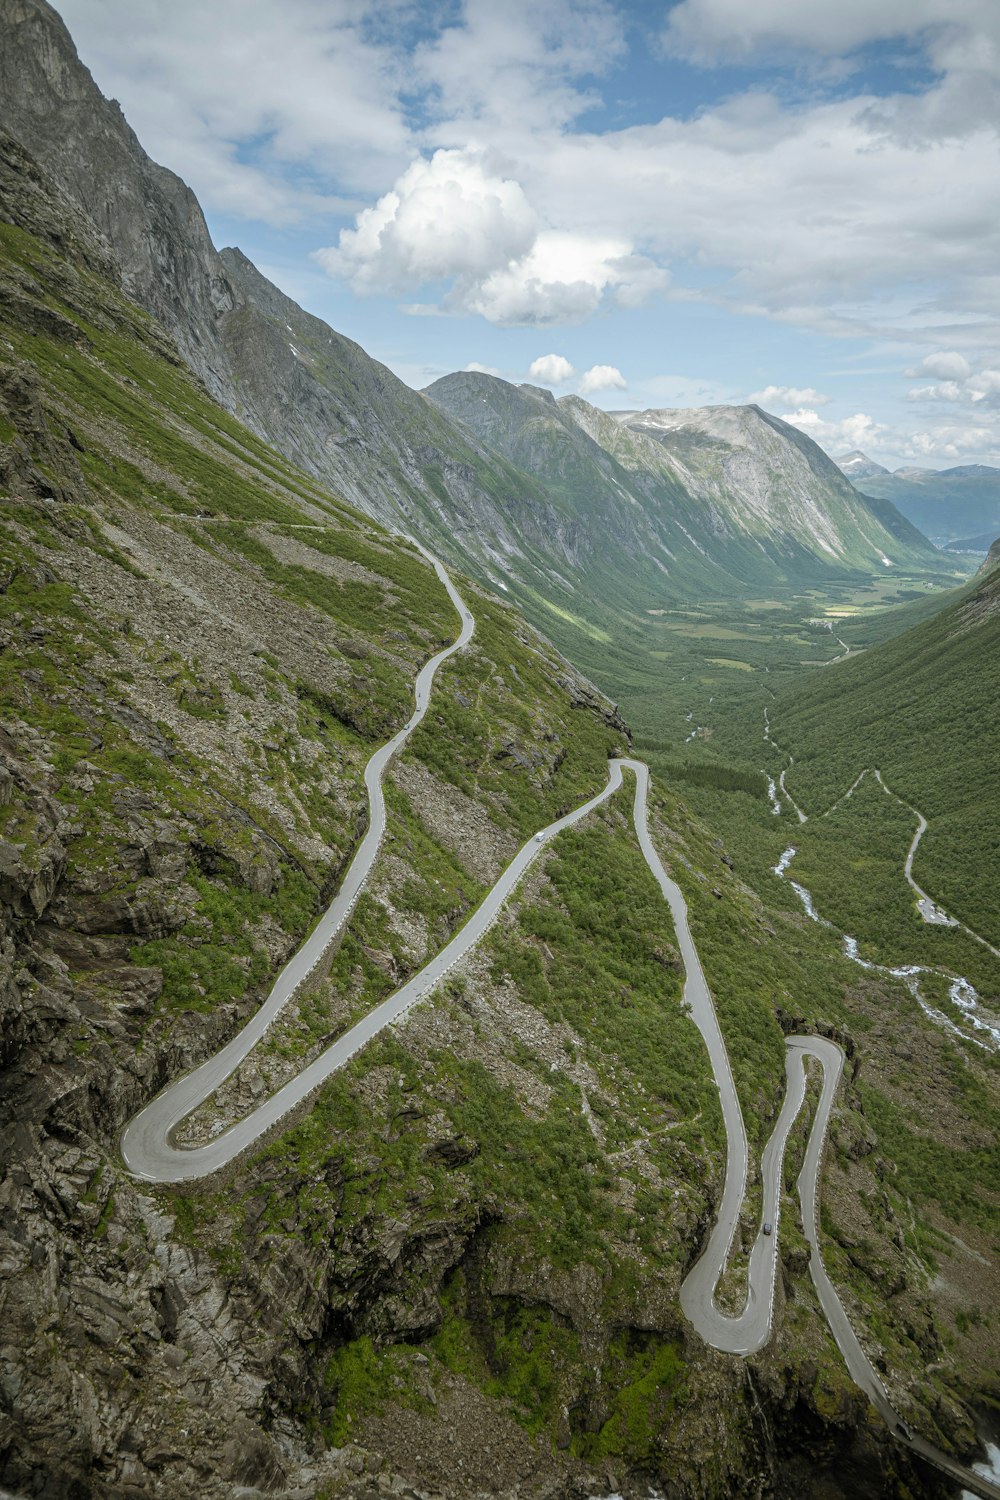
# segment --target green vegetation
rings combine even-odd
[[[771,709],[772,734],[796,759],[788,780],[798,802],[809,811],[821,811],[835,801],[867,766],[879,766],[889,787],[923,813],[929,824],[914,862],[914,878],[938,903],[996,945],[1000,945],[1000,805],[996,793],[996,697],[991,673],[983,667],[1000,649],[1000,572],[969,585],[955,602],[914,629],[780,697]]]
[[[507,607],[478,593],[469,599],[476,618],[476,630],[470,646],[443,665],[427,715],[410,739],[407,753],[420,758],[439,778],[487,805],[496,822],[526,837],[601,789],[606,778],[606,758],[624,748],[625,738],[586,706],[576,707],[558,682],[566,667],[542,654]]]

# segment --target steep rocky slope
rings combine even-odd
[[[193,370],[219,402],[295,462],[383,521],[415,529],[435,543],[461,537],[478,537],[477,560],[519,551],[518,537],[532,511],[545,526],[545,499],[527,480],[458,432],[426,401],[351,342],[296,307],[236,250],[215,251],[195,196],[177,176],[149,159],[114,101],[106,100],[84,67],[60,18],[44,0],[1,0],[4,46],[0,52],[0,122],[20,140],[92,222],[118,265],[122,289],[163,324]]]
[[[660,410],[620,414],[619,421],[630,431],[652,439],[664,452],[674,471],[692,494],[711,504],[732,535],[743,529],[767,552],[778,555],[792,574],[802,570],[802,560],[793,558],[795,547],[834,564],[868,568],[933,562],[933,551],[919,532],[891,508],[860,497],[818,445],[792,425],[753,406],[737,407],[720,406],[690,410]]]
[[[247,1016],[345,866],[365,816],[360,773],[373,747],[408,716],[414,671],[457,625],[446,597],[419,556],[298,471],[204,395],[168,337],[116,289],[106,247],[14,141],[0,152],[0,668],[3,672],[0,989],[0,1262],[3,1272],[0,1483],[43,1497],[393,1494],[571,1496],[668,1485],[680,1499],[793,1495],[819,1474],[830,1495],[939,1494],[933,1477],[915,1475],[853,1393],[810,1296],[800,1241],[789,1231],[779,1337],[748,1367],[706,1351],[679,1319],[675,1290],[711,1214],[719,1163],[717,1103],[705,1060],[681,1008],[674,934],[617,805],[552,852],[482,950],[435,1000],[326,1086],[302,1115],[224,1177],[181,1192],[149,1190],[122,1172],[115,1147],[123,1121],[168,1078],[214,1051]],[[218,1109],[238,1108],[386,993],[454,929],[522,837],[599,786],[626,732],[610,705],[505,605],[463,581],[478,621],[474,644],[441,675],[428,716],[389,784],[390,830],[371,885],[337,951]],[[720,848],[672,796],[657,796],[655,833],[689,892],[756,1140],[780,1101],[781,1025],[771,994],[794,995],[797,970],[727,978],[723,954],[766,937],[761,909]],[[919,1362],[942,1352],[919,1287],[889,1247],[903,1301],[886,1315],[913,1409],[934,1432],[967,1446],[972,1433],[946,1382]],[[858,1172],[844,1190],[855,1211],[872,1187],[874,1158],[853,1090],[837,1119]]]

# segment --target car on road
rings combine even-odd
[[[773,1225],[769,1222],[765,1222],[763,1225],[763,1234],[770,1236],[773,1232]]]
[[[544,842],[544,836],[542,833],[538,833],[535,837],[535,842],[540,843]]]

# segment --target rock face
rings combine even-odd
[[[897,562],[927,564],[935,555],[924,539],[890,508],[862,499],[812,439],[752,406],[607,414],[572,395],[556,402],[550,393],[528,385],[515,387],[493,376],[466,372],[445,377],[428,387],[428,395],[475,434],[540,481],[548,493],[564,498],[572,513],[572,529],[553,534],[548,545],[555,565],[572,566],[600,557],[602,569],[657,571],[670,577],[679,595],[697,579],[721,588],[724,574],[742,588],[823,573],[827,567],[880,567],[891,552]]]
[[[516,553],[518,525],[543,498],[518,474],[453,427],[436,409],[347,339],[307,314],[264,278],[238,250],[215,251],[196,198],[180,179],[148,158],[115,102],[105,99],[78,57],[61,19],[44,0],[3,0],[4,49],[0,55],[0,122],[18,138],[90,220],[118,267],[122,289],[161,322],[214,397],[284,454],[374,516],[462,553],[452,537],[478,537],[480,555]]]

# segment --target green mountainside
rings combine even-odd
[[[930,825],[915,860],[914,877],[936,899],[1000,947],[1000,752],[998,748],[996,680],[989,666],[1000,657],[1000,572],[995,567],[966,586],[946,607],[899,636],[780,695],[769,707],[774,736],[796,759],[787,781],[801,805],[809,811],[828,807],[866,766],[879,766],[887,782],[927,817]]]

